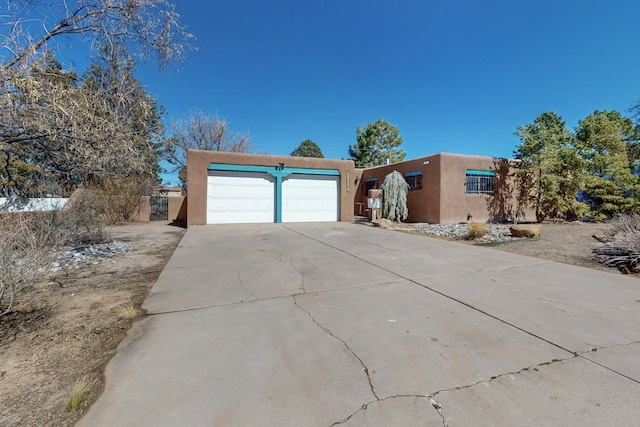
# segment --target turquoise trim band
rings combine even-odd
[[[292,174],[316,175],[333,176],[340,176],[339,170],[327,169],[288,168],[283,165],[273,166],[250,165],[230,164],[217,164],[211,163],[208,168],[209,171],[222,171],[245,172],[251,172],[266,173],[276,178],[275,197],[275,223],[282,223],[282,187],[283,179]]]
[[[220,171],[254,172],[259,172],[268,173],[275,177],[279,176],[284,177],[293,174],[322,175],[339,176],[340,174],[339,170],[329,169],[317,169],[295,168],[290,168],[284,167],[280,170],[276,169],[276,166],[243,165],[233,164],[215,164],[211,163],[207,170]]]
[[[282,223],[282,186],[283,176],[275,176],[276,180],[275,201],[275,223]]]
[[[467,175],[472,175],[491,176],[495,176],[495,172],[486,170],[474,170],[468,169],[466,172]]]

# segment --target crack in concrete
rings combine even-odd
[[[348,351],[358,360],[362,367],[362,369],[366,376],[368,381],[369,387],[372,393],[376,400],[380,400],[376,393],[372,383],[371,377],[369,371],[367,367],[362,360],[350,347],[343,339],[339,337],[334,334],[328,329],[320,324],[313,316],[310,312],[298,304],[297,299],[295,294],[293,296],[294,305],[307,314],[314,324],[315,324],[326,333],[341,342]]]
[[[562,362],[580,357],[579,355],[574,354],[570,357],[559,359],[554,358],[548,361],[535,364],[521,369],[517,371],[508,372],[492,376],[488,379],[480,380],[474,383],[466,385],[453,387],[454,388],[442,389],[437,391],[429,395],[430,399],[434,397],[441,393],[453,391],[457,391],[466,389],[474,387],[480,384],[486,384],[490,383],[495,380],[510,375],[518,375],[524,372],[531,370],[537,371],[537,368],[554,364],[560,362]]]
[[[245,286],[242,278],[241,275],[242,270],[238,270],[237,276],[239,281],[240,286],[251,295],[254,299],[258,299],[259,298]]]
[[[503,374],[492,377],[488,380],[482,380],[470,385],[457,387],[452,389],[440,390],[429,396],[432,397],[442,392],[464,389],[483,383],[488,383],[496,379],[506,375],[516,375],[527,370],[557,362],[579,357],[584,360],[597,365],[609,371],[640,384],[639,380],[630,377],[609,367],[589,359],[585,355],[598,350],[595,346],[589,351],[582,353],[570,350],[561,345],[498,316],[490,313],[482,309],[453,296],[447,294],[423,283],[400,274],[396,271],[374,264],[368,260],[298,231],[290,229],[289,230],[322,244],[337,250],[345,254],[382,270],[386,271],[436,294],[440,295],[457,303],[467,307],[481,314],[500,322],[546,343],[572,355],[573,356],[563,359],[554,359],[551,361],[528,367],[516,372]],[[480,271],[483,272],[498,270],[508,270],[524,266],[553,264],[553,261],[543,260],[535,263],[511,266],[506,266]],[[625,345],[631,345],[639,342],[634,342],[627,344],[618,344],[608,347],[602,347],[602,349]],[[455,275],[464,275],[469,274],[466,272],[452,274]],[[451,275],[433,276],[434,277],[446,277]],[[367,408],[364,404],[359,411]],[[443,416],[443,425],[446,427],[446,423]],[[438,402],[437,406],[442,410]]]
[[[445,389],[438,390],[428,396],[431,406],[438,412],[442,419],[443,423],[443,427],[447,427],[446,419],[443,413],[444,407],[434,398],[439,394],[447,392],[463,390],[471,388],[481,384],[487,384],[508,375],[517,375],[530,370],[538,371],[538,367],[546,366],[580,357],[579,355],[575,354],[573,356],[561,359],[552,359],[549,361],[543,362],[526,367],[517,371],[509,372],[492,376],[487,380],[481,380],[471,384]]]
[[[627,343],[615,344],[608,346],[594,347],[587,351],[581,353],[577,355],[582,359],[594,364],[604,369],[614,373],[636,383],[640,384],[640,380],[632,377],[621,372],[611,367],[597,361],[589,358],[589,354],[593,354],[600,350],[605,350],[614,348],[640,344],[640,340]]]
[[[293,269],[299,274],[303,277],[302,278],[301,285],[303,293],[306,294],[306,290],[304,285],[305,279],[305,273],[300,271],[295,265],[294,266],[293,260],[290,260],[290,264]]]
[[[605,350],[618,347],[631,346],[631,345],[640,344],[640,341],[631,341],[633,342],[625,343],[619,343],[607,346],[605,346],[593,347],[586,351],[579,353],[580,356],[582,356],[599,351],[600,350]]]
[[[330,427],[332,427],[343,424],[349,421],[351,421],[349,420],[360,412],[367,409],[368,406],[372,403],[377,401],[378,400],[374,400],[362,405],[358,410],[346,417],[342,419],[331,424]]]
[[[563,347],[559,344],[553,342],[543,337],[516,325],[508,321],[490,313],[462,300],[445,293],[418,281],[417,279],[412,279],[390,269],[375,264],[368,260],[329,244],[295,230],[290,230],[300,235],[304,236],[319,243],[337,250],[347,255],[364,262],[374,267],[390,273],[400,278],[417,285],[429,291],[442,296],[450,300],[467,307],[483,315],[496,320],[533,337],[543,341],[568,353],[575,355],[575,352]],[[518,267],[516,266],[499,267],[499,269],[506,270]],[[456,273],[453,275],[465,275],[469,273]],[[551,263],[549,261],[541,261],[541,264]],[[447,277],[446,276],[432,276],[435,277]]]
[[[346,417],[342,419],[331,424],[330,427],[331,427],[343,424],[349,421],[356,415],[361,412],[365,410],[373,403],[379,402],[383,402],[391,399],[402,398],[411,398],[430,399],[430,404],[432,405],[430,397],[427,395],[410,395],[398,395],[388,396],[381,399],[379,397],[375,400],[370,401],[362,405],[358,410]],[[446,422],[443,427],[447,427]]]
[[[442,409],[443,409],[439,402],[435,400],[432,396],[428,396],[429,401],[430,405],[434,408],[441,418],[442,420],[443,427],[448,427],[444,414],[442,413]]]

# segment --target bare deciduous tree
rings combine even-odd
[[[165,0],[73,0],[54,2],[47,0],[29,0],[25,1],[5,0],[6,8],[0,16],[3,30],[0,34],[0,44],[3,54],[1,69],[6,70],[20,65],[28,66],[29,61],[39,53],[48,49],[52,51],[51,42],[66,36],[79,35],[88,40],[94,50],[110,44],[117,40],[128,40],[132,52],[145,61],[154,56],[163,67],[174,60],[182,58],[186,50],[191,49],[189,41],[193,36],[188,33],[172,3]]]
[[[246,153],[251,151],[251,144],[249,136],[243,133],[235,133],[231,131],[229,122],[215,115],[209,115],[200,110],[195,110],[187,120],[174,123],[172,130],[173,135],[165,140],[164,154],[167,161],[174,166],[174,170],[179,172],[180,181],[186,183],[187,150],[192,149]]]
[[[154,56],[162,67],[181,57],[191,48],[189,41],[192,36],[186,32],[173,5],[165,0],[70,0],[62,2],[43,0],[1,0],[7,5],[0,17],[0,146],[0,188],[5,195],[23,195],[31,193],[54,192],[67,193],[76,186],[95,181],[100,182],[113,176],[155,175],[163,131],[159,121],[162,109],[133,76],[134,58],[149,59]],[[56,56],[68,58],[67,50],[76,40],[74,36],[88,43],[98,55],[84,76],[80,77],[73,71],[63,69]]]
[[[110,180],[131,180],[138,183],[157,174],[163,131],[160,121],[162,109],[133,76],[134,58],[145,60],[155,57],[161,67],[183,57],[192,36],[186,32],[172,3],[165,0],[0,0],[3,4],[0,15],[0,193],[27,196],[49,192],[69,193],[75,187],[88,184],[99,186]],[[52,249],[67,242],[97,238],[102,233],[96,233],[94,203],[77,202],[76,207],[58,215],[0,216],[0,315],[10,312],[18,297],[24,297],[44,273]],[[77,41],[88,42],[95,56],[89,69],[82,75],[71,69],[65,69],[59,60],[69,61],[71,49]]]

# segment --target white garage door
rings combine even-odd
[[[294,174],[284,179],[282,186],[282,222],[334,221],[339,220],[339,204],[338,200],[339,192],[339,176],[306,175]]]
[[[236,223],[269,223],[275,221],[275,178],[267,173],[216,171],[209,171],[207,195],[207,224]]]

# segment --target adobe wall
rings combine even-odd
[[[373,178],[378,178],[378,188],[382,185],[386,176],[395,170],[404,175],[410,172],[422,172],[422,189],[418,190],[410,190],[407,194],[408,222],[420,222],[439,223],[440,199],[440,189],[439,178],[440,172],[439,159],[439,155],[432,155],[402,162],[365,169],[363,170],[356,198],[359,202],[364,203],[366,208],[367,196],[365,193],[365,180]]]
[[[451,223],[466,222],[470,214],[472,221],[486,222],[490,220],[489,207],[491,196],[484,194],[466,194],[466,171],[470,169],[492,171],[494,164],[493,157],[447,154],[442,153],[440,157],[441,171],[441,189],[442,193],[440,219],[441,223]]]
[[[514,196],[515,190],[513,181],[511,159],[441,153],[441,160],[442,173],[441,178],[441,190],[442,194],[440,219],[442,223],[451,223],[467,221],[470,214],[470,221],[491,222],[513,221],[515,217],[516,205]],[[466,193],[466,173],[468,169],[491,171],[495,173],[494,184],[494,190],[492,195]],[[517,219],[520,221],[531,220],[531,211],[527,210]]]
[[[225,164],[269,166],[275,167],[278,163],[284,163],[285,167],[338,170],[340,174],[340,221],[353,221],[354,196],[356,171],[353,161],[347,160],[336,160],[317,158],[294,157],[222,152],[199,150],[189,150],[187,154],[187,226],[206,224],[207,185],[208,177],[208,168],[212,163]]]
[[[150,196],[141,196],[140,202],[134,209],[129,220],[139,222],[149,222],[150,220],[151,205],[150,202]]]
[[[168,196],[168,219],[171,221],[183,221],[187,219],[187,206],[186,197],[180,196]]]
[[[364,174],[364,169],[355,169],[351,178],[351,183],[353,197],[352,202],[354,215],[365,216],[366,200],[366,198],[363,202],[361,195],[363,190],[361,186],[363,185],[362,178],[363,172]],[[358,206],[358,203],[364,203],[365,205]]]
[[[515,208],[513,197],[514,192],[512,180],[510,176],[510,160],[483,156],[463,155],[443,153],[433,155],[389,165],[375,167],[363,170],[356,198],[358,202],[366,203],[365,180],[378,177],[378,182],[381,186],[386,176],[395,169],[403,175],[409,172],[422,172],[423,189],[408,191],[407,202],[409,214],[407,222],[450,223],[466,222],[470,214],[472,221],[487,222],[498,222],[508,220],[513,220]],[[473,194],[466,194],[466,173],[468,169],[492,171],[496,173],[493,195]],[[525,218],[520,217],[519,221],[532,218],[529,210]]]

